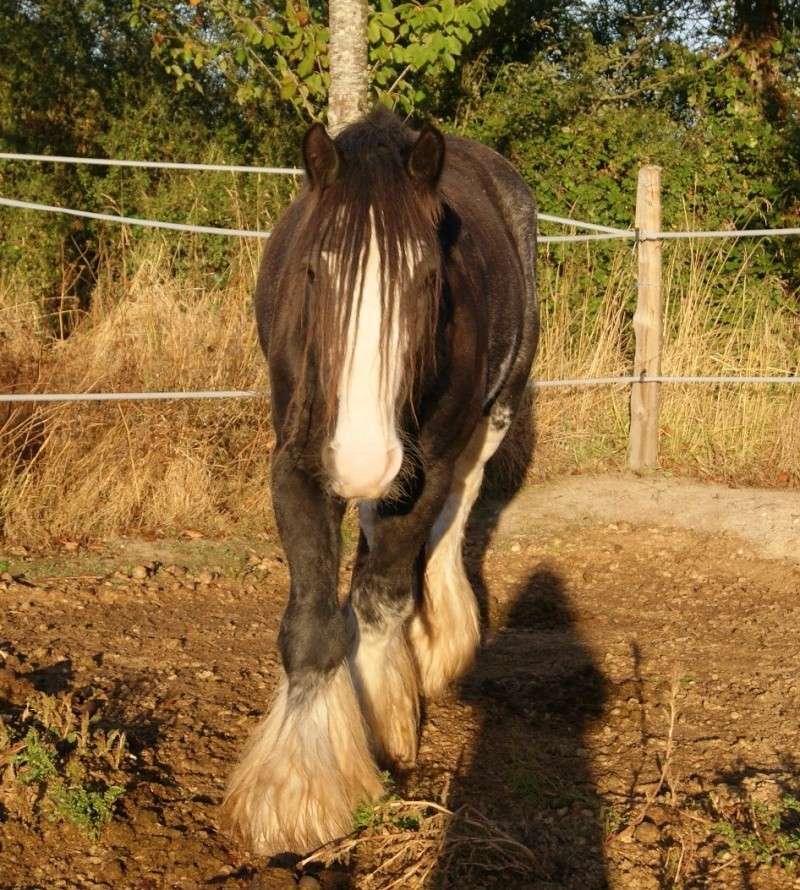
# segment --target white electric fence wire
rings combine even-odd
[[[79,210],[0,197],[0,205],[20,209],[58,213],[79,217],[147,227],[204,234],[214,234],[243,237],[256,237],[265,238],[269,236],[269,232],[236,229],[157,221],[118,215]],[[566,236],[566,240],[594,240],[618,237],[632,237],[635,233],[624,233],[622,229],[615,232],[609,229],[598,235],[586,235]],[[593,224],[583,223],[558,217],[551,217],[539,214],[539,219],[573,225],[577,227],[589,227]],[[544,242],[564,240],[564,236],[540,236],[538,240]]]
[[[216,390],[212,391],[187,391],[120,393],[78,393],[0,394],[0,403],[44,402],[49,403],[70,402],[185,400],[196,400],[269,397],[269,390]],[[620,376],[539,381],[531,381],[529,386],[534,389],[557,388],[573,388],[612,385],[622,385],[656,383],[691,384],[800,384],[800,376],[771,376],[767,377],[747,376]]]
[[[800,228],[786,228],[747,230],[664,232],[649,233],[632,230],[616,230],[564,218],[547,216],[540,214],[538,218],[548,221],[557,221],[577,227],[603,228],[599,233],[552,236],[540,235],[537,239],[539,243],[569,243],[623,239],[642,241],[687,238],[724,238],[790,236],[800,235]],[[271,232],[166,222],[66,208],[0,197],[0,205],[20,209],[50,212],[105,221],[163,229],[203,234],[211,234],[241,237],[269,238]]]
[[[537,242],[545,244],[554,243],[572,243],[587,242],[609,240],[636,239],[636,232],[632,230],[628,231],[621,231],[617,233],[609,232],[604,232],[597,234],[585,234],[563,235],[552,236],[546,235],[541,235],[537,236]]]
[[[638,241],[666,240],[697,238],[727,238],[789,236],[800,236],[800,227],[790,227],[788,228],[756,229],[738,230],[700,231],[680,231],[648,233],[640,230],[638,237]]]
[[[0,205],[21,209],[43,211],[99,220],[162,229],[204,234],[265,238],[271,236],[269,231],[256,231],[209,226],[196,225],[149,220],[124,216],[71,209],[50,205],[46,205],[0,197]]]
[[[595,224],[543,213],[537,213],[538,220],[555,223],[566,226],[570,226],[603,233],[620,235],[628,237],[630,230],[623,229]]]
[[[12,160],[94,165],[99,166],[113,166],[133,168],[164,169],[191,171],[199,171],[285,175],[304,175],[304,169],[293,167],[270,167],[216,164],[142,161],[99,158],[27,154],[0,152],[0,160]]]

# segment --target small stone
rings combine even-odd
[[[125,874],[124,865],[122,861],[118,859],[114,859],[105,863],[100,870],[100,874],[103,879],[113,885],[117,885],[124,880]]]
[[[643,821],[636,829],[634,833],[635,840],[647,845],[652,845],[658,843],[661,837],[660,832],[657,826],[651,822]]]
[[[5,571],[0,574],[0,580],[9,583],[13,582],[13,576],[9,572]]]
[[[661,806],[656,805],[648,807],[646,819],[660,827],[670,822],[671,818],[669,810]]]
[[[142,565],[137,565],[132,569],[130,577],[135,580],[145,580],[148,576],[148,570],[146,566]]]
[[[297,884],[298,890],[321,890],[321,884],[315,877],[308,875],[303,875]]]
[[[197,575],[197,580],[200,584],[205,585],[209,585],[214,579],[214,574],[208,570],[204,570]]]

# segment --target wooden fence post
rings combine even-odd
[[[659,376],[661,371],[662,315],[661,271],[661,242],[653,240],[638,240],[638,299],[633,321],[635,340],[634,376]],[[660,385],[656,383],[633,383],[631,392],[628,464],[631,470],[637,471],[658,466],[659,414]],[[637,191],[635,224],[638,232],[645,234],[661,231],[661,167],[648,165],[639,170]]]

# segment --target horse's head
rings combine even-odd
[[[417,382],[433,360],[436,322],[442,275],[442,253],[437,232],[440,209],[437,188],[444,160],[444,138],[436,128],[427,127],[416,137],[391,116],[378,113],[345,131],[334,143],[321,125],[314,125],[304,138],[304,158],[310,189],[306,236],[306,359],[315,365],[323,416],[314,419],[325,424],[321,460],[333,491],[345,498],[374,499],[387,493],[404,460],[399,423]]]

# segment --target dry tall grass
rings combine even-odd
[[[730,247],[709,241],[666,244],[664,265],[665,327],[662,374],[680,376],[730,375],[758,376],[800,373],[800,313],[785,300],[776,309],[778,282],[753,281],[747,260],[733,273],[726,268]],[[666,385],[662,386],[660,456],[662,468],[678,473],[753,485],[800,485],[800,387],[787,385]],[[537,379],[566,379],[631,373],[633,349],[631,318],[635,299],[635,265],[633,251],[622,249],[617,253],[596,313],[591,310],[599,295],[587,292],[576,299],[576,290],[586,286],[585,268],[592,265],[591,249],[541,276],[542,342],[535,370]],[[536,447],[531,477],[542,478],[558,473],[625,467],[627,451],[629,388],[619,387],[540,391],[536,401]]]
[[[91,538],[131,532],[170,532],[191,527],[217,534],[263,527],[270,522],[267,479],[271,437],[265,400],[0,406],[0,521],[5,538],[28,542]],[[150,390],[260,388],[267,383],[250,307],[257,246],[244,244],[230,283],[218,289],[175,275],[165,238],[99,277],[89,312],[76,317],[69,337],[54,336],[52,323],[19,283],[0,281],[0,390],[9,391]],[[796,374],[800,363],[800,319],[792,310],[771,308],[763,281],[753,295],[747,264],[734,276],[724,270],[725,252],[716,244],[666,247],[667,332],[663,372],[681,374]],[[800,485],[800,388],[796,387],[663,387],[662,463],[674,471],[765,485]],[[535,375],[540,379],[627,374],[632,353],[630,315],[635,284],[631,249],[618,250],[602,294],[590,293],[592,250],[587,247],[562,264],[541,263],[542,339]],[[541,391],[536,404],[536,453],[528,478],[624,466],[627,443],[628,389],[607,388]],[[736,323],[721,325],[714,311],[721,281],[728,281],[724,304],[740,309]]]

